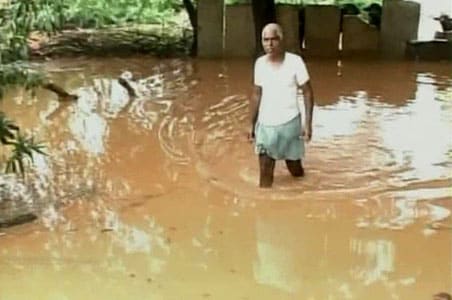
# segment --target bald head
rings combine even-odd
[[[283,40],[283,32],[282,28],[279,24],[275,23],[270,23],[265,26],[264,27],[262,31],[262,37],[263,39],[265,35],[271,35],[276,34],[274,35],[278,36],[281,41]]]
[[[262,31],[262,42],[263,48],[267,54],[274,59],[280,59],[283,54],[283,33],[282,29],[280,25],[275,23],[270,23],[265,26]]]

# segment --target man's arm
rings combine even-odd
[[[254,139],[255,133],[255,126],[258,118],[259,108],[261,100],[262,92],[262,87],[260,86],[254,85],[253,93],[250,105],[251,121],[251,123],[250,138]]]
[[[312,121],[313,117],[314,97],[313,90],[310,82],[309,79],[306,83],[301,86],[301,88],[303,92],[305,111],[306,116],[305,117],[305,124],[304,135],[307,141],[310,141],[312,136]]]

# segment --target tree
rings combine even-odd
[[[183,4],[187,12],[193,31],[193,42],[191,50],[191,55],[196,55],[197,49],[197,21],[197,12],[196,8],[195,3],[190,0],[183,0]]]

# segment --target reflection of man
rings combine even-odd
[[[259,156],[260,176],[260,187],[272,187],[275,160],[285,159],[288,170],[295,177],[300,177],[304,175],[304,171],[301,160],[304,154],[304,142],[302,137],[308,142],[311,138],[312,132],[313,92],[311,87],[307,70],[303,60],[300,56],[284,51],[282,44],[283,36],[282,28],[277,24],[272,23],[265,26],[262,32],[262,42],[266,54],[256,60],[254,72],[254,91],[253,100],[255,107],[253,111],[251,134],[251,138],[255,139],[255,145],[256,151]],[[304,129],[302,132],[300,110],[297,98],[297,91],[299,87],[303,90],[306,116]]]

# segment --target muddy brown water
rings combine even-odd
[[[252,64],[250,60],[192,60],[137,57],[125,59],[113,58],[51,61],[41,65],[58,84],[80,96],[78,102],[61,105],[50,92],[39,90],[34,98],[20,89],[11,89],[0,107],[23,128],[33,130],[37,138],[46,142],[49,157],[37,157],[35,168],[51,197],[42,204],[40,218],[35,222],[0,230],[0,300],[31,299],[275,299],[431,299],[435,292],[452,290],[452,224],[450,215],[452,203],[452,65],[448,63],[425,63],[407,62],[308,60],[317,105],[314,112],[314,138],[308,145],[305,162],[306,178],[292,180],[281,162],[277,164],[274,189],[263,191],[257,188],[258,168],[252,145],[245,139],[249,121],[248,106]],[[140,77],[150,77],[146,84],[151,90],[132,102],[115,80],[125,69]]]

